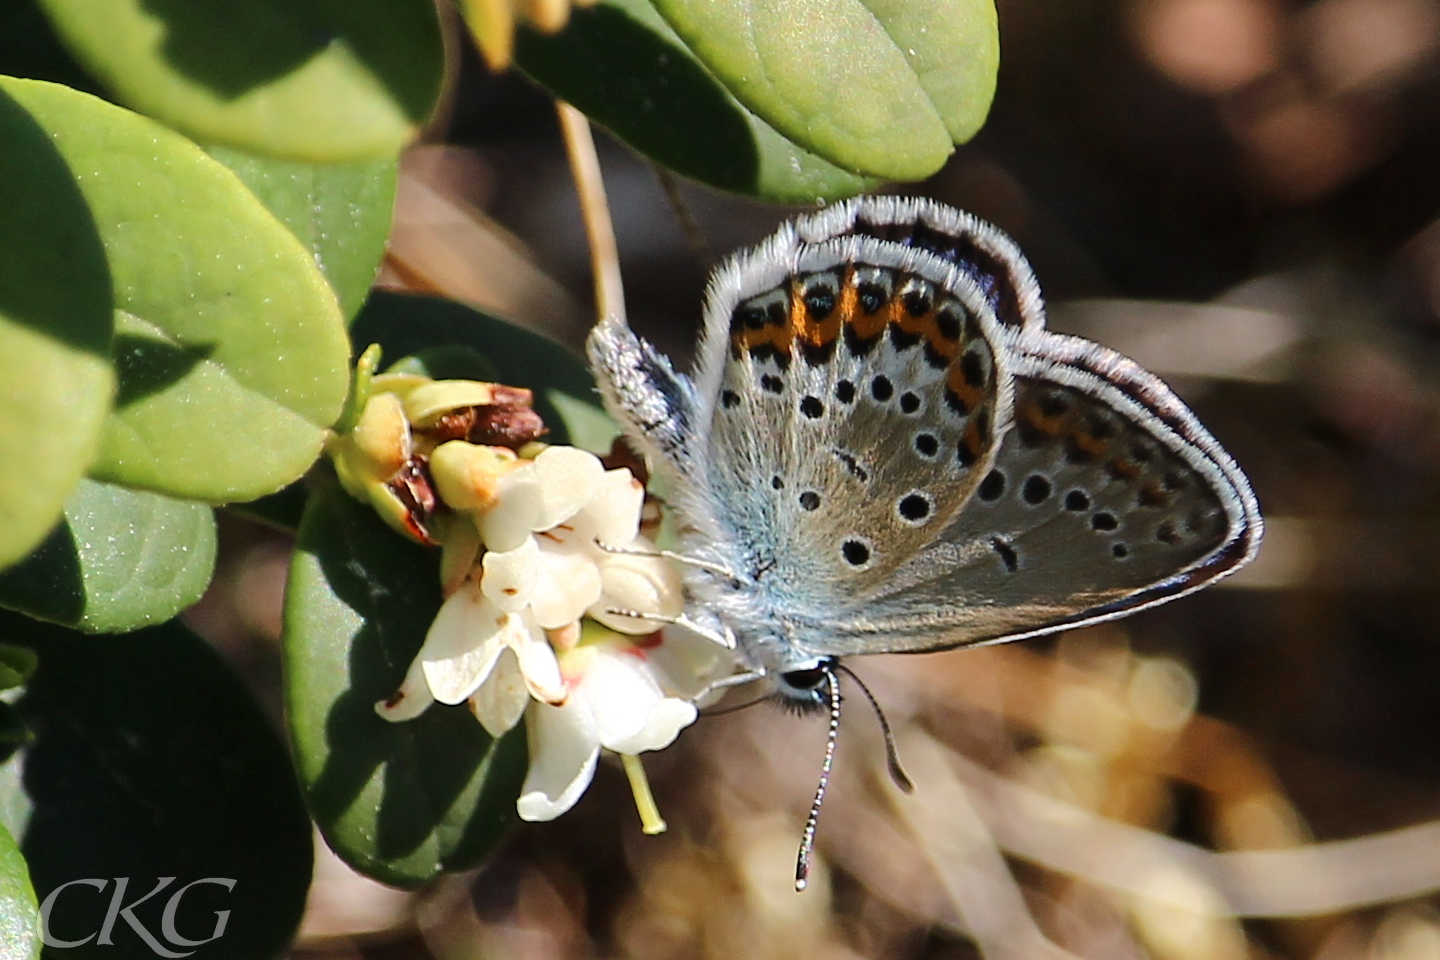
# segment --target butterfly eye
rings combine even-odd
[[[814,667],[783,672],[778,677],[777,692],[784,706],[800,714],[810,714],[824,709],[827,701],[826,695],[827,683],[832,661],[828,658]]]
[[[783,680],[790,686],[797,690],[806,691],[817,689],[826,681],[827,674],[824,668],[817,667],[808,669],[790,671],[782,674]]]

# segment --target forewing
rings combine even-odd
[[[712,376],[699,376],[702,395],[712,383],[716,400],[705,450],[711,505],[722,513],[729,538],[745,547],[745,576],[762,587],[788,617],[828,614],[858,595],[874,592],[954,519],[990,467],[997,439],[1009,422],[1011,395],[998,324],[977,287],[962,273],[928,253],[856,235],[814,244],[796,243],[789,258],[770,256],[772,275],[748,263],[741,272],[749,284],[711,303],[725,317],[723,357]]]
[[[865,197],[802,220],[796,227],[801,237],[811,243],[842,236],[867,236],[892,246],[923,251],[954,265],[977,289],[998,323],[1004,328],[1038,330],[1044,327],[1045,317],[1038,281],[1014,241],[994,226],[965,212],[926,199],[910,197]]]

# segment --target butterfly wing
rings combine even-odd
[[[985,478],[956,520],[885,583],[828,626],[818,652],[833,654],[941,649],[966,644],[1023,638],[1110,619],[1189,593],[1239,568],[1257,552],[1263,529],[1257,503],[1238,467],[1165,384],[1120,355],[1087,341],[1032,330],[1014,342],[1015,418]]]
[[[904,563],[953,520],[990,468],[998,440],[1010,423],[1013,383],[1001,330],[980,288],[957,267],[920,250],[849,232],[811,241],[788,229],[754,254],[733,262],[712,284],[696,392],[711,400],[698,445],[703,449],[705,502],[697,507],[719,520],[718,538],[735,549],[720,561],[755,584],[759,618],[827,617],[852,597],[878,591]]]
[[[733,259],[710,284],[700,359],[693,384],[619,324],[602,324],[591,337],[590,354],[608,406],[674,483],[676,505],[689,530],[686,551],[732,571],[747,585],[726,615],[741,634],[780,634],[802,655],[924,650],[1027,636],[1110,618],[1189,592],[1241,566],[1258,548],[1261,526],[1255,500],[1238,468],[1165,385],[1124,358],[1087,341],[1048,333],[1035,278],[1011,240],[967,214],[919,199],[860,198],[787,225],[760,247]]]

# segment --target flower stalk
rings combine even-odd
[[[622,754],[622,761],[635,801],[642,825],[642,832],[648,835],[657,835],[666,831],[668,826],[661,816],[651,790],[640,755],[635,754]]]

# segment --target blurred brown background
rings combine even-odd
[[[1169,379],[1252,476],[1270,526],[1259,562],[1221,587],[1115,624],[1011,648],[853,662],[886,708],[918,792],[905,799],[887,782],[876,724],[853,696],[820,829],[818,880],[801,896],[789,889],[794,853],[822,751],[823,719],[797,719],[767,705],[698,722],[672,749],[646,758],[669,833],[643,838],[622,772],[605,766],[579,806],[556,823],[521,826],[488,867],[409,895],[383,889],[323,860],[297,956],[400,958],[1160,958],[1440,959],[1440,543],[1440,0],[1002,0],[1000,90],[986,129],[919,191],[980,214],[1014,235],[1036,265],[1057,328],[1103,340]],[[464,297],[578,345],[591,318],[587,251],[552,105],[517,75],[493,77],[466,51],[448,120],[407,160],[386,282]],[[676,184],[602,136],[601,148],[633,322],[684,363],[712,259],[768,234],[787,211]],[[195,618],[266,686],[271,686],[286,544],[238,521],[226,528],[226,571]]]

